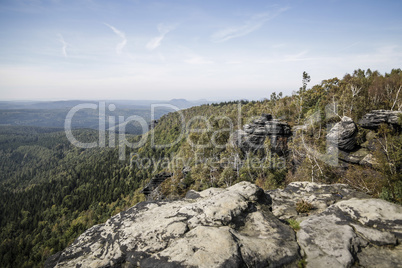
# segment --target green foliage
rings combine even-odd
[[[287,221],[290,227],[295,231],[301,230],[300,229],[300,222],[294,219],[287,219]]]
[[[379,196],[379,198],[383,199],[387,201],[391,201],[393,200],[393,196],[391,192],[387,187],[383,187],[381,192]]]
[[[135,192],[142,184],[127,167],[127,163],[118,161],[118,151],[113,148],[78,149],[71,145],[63,132],[48,129],[15,127],[0,127],[0,162],[0,227],[0,267],[41,267],[46,257],[63,249],[85,230],[97,223],[101,223],[116,213],[141,200],[139,192]],[[91,140],[97,136],[96,131],[84,130],[77,130],[75,136],[82,141]]]
[[[299,268],[303,268],[307,267],[307,262],[305,258],[301,259],[297,264],[297,267]]]

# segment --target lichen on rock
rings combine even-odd
[[[185,199],[166,202],[143,202],[109,219],[106,223],[94,226],[86,231],[64,250],[50,257],[44,267],[297,267],[298,263],[307,262],[307,267],[350,267],[354,265],[362,265],[366,267],[401,267],[402,259],[402,249],[399,243],[402,238],[402,207],[383,200],[374,199],[343,184],[326,185],[309,182],[292,182],[286,188],[266,192],[250,182],[242,182],[225,189],[219,188],[212,188],[199,192],[191,191]],[[295,208],[299,200],[305,200],[315,208],[307,213],[299,214]],[[301,228],[296,232],[287,224],[286,219],[298,220]]]

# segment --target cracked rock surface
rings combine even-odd
[[[248,267],[279,267],[294,264],[300,259],[299,250],[294,231],[288,226],[280,221],[269,211],[270,205],[270,200],[263,190],[248,182],[242,182],[226,189],[208,189],[197,194],[193,193],[191,199],[186,199],[170,202],[141,203],[111,218],[104,224],[97,225],[89,229],[76,239],[74,243],[61,252],[49,258],[45,266],[50,267]]]
[[[402,267],[402,207],[382,200],[370,198],[344,184],[327,185],[308,182],[292,182],[285,188],[265,192],[250,182],[242,182],[225,189],[211,188],[201,192],[190,191],[184,200],[165,202],[143,202],[111,218],[104,224],[94,226],[86,231],[64,250],[50,257],[44,267],[297,267],[303,262],[307,262],[307,267]],[[313,204],[313,209],[307,213],[299,214],[296,210],[296,203],[301,199]],[[300,229],[295,233],[286,222],[286,219],[294,219],[300,222]]]
[[[402,207],[382,200],[374,199],[358,199],[352,198],[352,199],[339,202],[331,206],[323,212],[312,216],[300,224],[300,230],[297,234],[298,241],[306,258],[309,267],[350,267],[353,265],[364,267],[402,267],[402,249],[398,242],[402,237]]]
[[[369,196],[361,192],[355,190],[345,184],[322,184],[311,182],[293,182],[288,184],[285,189],[278,189],[266,191],[266,192],[272,199],[272,211],[275,216],[282,220],[291,219],[296,219],[300,221],[304,220],[307,217],[322,212],[331,205],[342,200],[346,200],[352,198],[369,198]],[[312,204],[314,208],[310,211],[308,215],[304,214],[299,214],[296,210],[296,203],[302,200]]]

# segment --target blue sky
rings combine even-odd
[[[0,5],[0,100],[133,99],[167,99],[176,98],[199,99],[260,99],[268,97],[275,91],[289,95],[300,87],[303,70],[311,75],[311,85],[336,76],[341,77],[357,68],[377,70],[383,73],[402,66],[402,1],[334,0],[306,1],[301,0],[269,1],[217,1],[173,0],[169,1],[137,0],[1,0]]]

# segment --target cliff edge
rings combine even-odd
[[[225,189],[211,188],[201,192],[190,191],[184,199],[170,202],[144,202],[114,216],[104,223],[94,226],[86,231],[64,250],[50,257],[46,262],[45,267],[296,267],[301,264],[310,267],[349,267],[353,265],[360,265],[366,267],[401,267],[402,259],[402,248],[399,242],[402,238],[402,207],[379,199],[373,199],[343,184],[325,185],[307,182],[293,182],[284,189],[265,192],[254,184],[247,182],[242,182]],[[309,204],[308,210],[301,210],[299,203]],[[293,222],[301,223],[297,227],[288,225]]]

